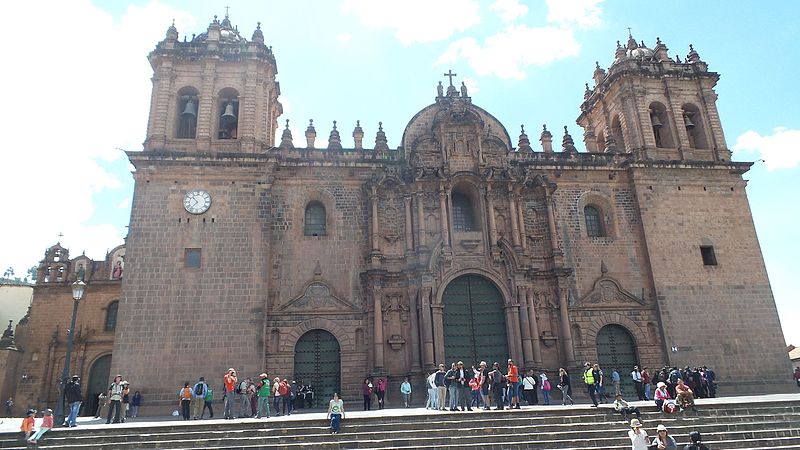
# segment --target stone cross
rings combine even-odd
[[[452,73],[452,70],[449,70],[448,73],[442,74],[445,76],[449,78],[450,87],[451,86],[453,86],[453,80],[452,82],[453,77],[457,76],[457,74],[456,73]]]

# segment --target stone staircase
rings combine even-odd
[[[341,434],[330,435],[322,413],[301,414],[264,420],[244,419],[233,421],[176,421],[128,423],[121,426],[90,425],[72,429],[56,429],[47,434],[38,447],[57,449],[241,449],[265,448],[306,449],[400,449],[423,448],[450,449],[630,449],[627,424],[606,404],[595,409],[584,405],[571,407],[551,406],[508,411],[436,412],[419,409],[364,412],[354,411],[344,420]],[[642,420],[649,436],[653,438],[657,424],[666,425],[681,447],[688,442],[688,432],[695,430],[702,432],[704,443],[714,450],[731,449],[800,449],[800,400],[739,401],[731,397],[726,404],[717,398],[715,404],[698,404],[699,411],[662,416],[650,402],[642,405]],[[0,448],[25,448],[17,433],[0,433]]]

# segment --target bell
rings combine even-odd
[[[695,125],[692,121],[688,113],[684,113],[683,117],[685,126],[687,129],[691,129],[695,127]]]
[[[196,104],[195,103],[193,99],[188,99],[184,110],[181,114],[183,116],[196,116],[197,110]]]
[[[234,115],[233,103],[228,103],[225,108],[224,112],[220,118],[220,122],[223,128],[228,128],[236,125],[237,118],[235,114]]]
[[[657,114],[651,114],[651,118],[652,126],[655,128],[661,128],[664,126],[663,125],[659,118]]]

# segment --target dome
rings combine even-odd
[[[653,50],[643,46],[641,46],[633,49],[627,50],[626,54],[629,58],[642,59],[651,59],[654,54]]]
[[[236,44],[247,43],[247,40],[241,36],[237,29],[233,27],[227,15],[218,26],[220,30],[220,37],[219,41],[222,43],[227,43]],[[208,38],[208,32],[203,32],[195,37],[192,42],[200,43],[205,42]],[[215,25],[212,21],[212,26]]]

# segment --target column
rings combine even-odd
[[[545,195],[544,195],[548,218],[548,225],[550,236],[550,240],[552,256],[554,257],[560,254],[560,250],[558,244],[558,233],[557,231],[554,213],[555,206],[554,205],[554,201],[551,197],[551,195],[545,186]]]
[[[509,217],[512,229],[512,240],[514,248],[519,248],[520,244],[519,227],[518,228],[515,197],[514,193],[513,186],[509,185],[508,190],[508,196],[510,213]]]
[[[527,241],[525,224],[524,215],[524,209],[523,205],[521,201],[522,197],[519,195],[515,196],[517,208],[517,218],[519,221],[519,227],[521,242],[521,246],[524,252],[527,248]]]
[[[435,366],[433,339],[432,329],[431,298],[432,292],[430,287],[422,287],[420,291],[421,321],[422,351],[423,363],[426,370],[432,370]]]
[[[560,287],[558,292],[559,296],[561,331],[561,339],[564,357],[566,358],[566,362],[569,367],[575,367],[575,361],[573,343],[569,319],[568,302],[568,287]],[[567,283],[565,279],[563,283]]]
[[[521,340],[519,332],[520,328],[519,315],[519,306],[512,305],[505,308],[506,316],[507,334],[507,338],[509,342],[509,351],[513,360],[518,363],[522,361]]]
[[[485,193],[486,205],[488,224],[489,232],[490,248],[496,246],[497,244],[496,226],[493,201],[491,193],[491,185],[487,183]]]
[[[532,342],[533,358],[536,365],[540,368],[542,363],[541,344],[540,334],[537,319],[537,315],[535,309],[535,304],[533,296],[533,292],[531,288],[527,288],[525,291],[526,302],[528,306],[529,322],[531,329]]]
[[[434,344],[434,353],[436,361],[443,363],[445,362],[444,345],[443,322],[443,306],[439,304],[432,304],[431,309],[433,317]]]
[[[378,245],[379,231],[378,202],[377,189],[374,187],[372,187],[370,198],[371,205],[372,209],[371,213],[371,226],[372,230],[371,237],[371,246],[373,254],[379,254],[380,252]]]
[[[523,360],[525,367],[531,367],[534,361],[532,350],[531,333],[529,321],[529,315],[525,292],[525,288],[517,288],[517,301],[519,305],[519,317],[522,340]]]
[[[411,206],[412,198],[410,194],[404,196],[405,216],[405,229],[406,253],[413,253],[413,238],[412,221],[412,217]]]
[[[417,214],[417,243],[418,249],[425,247],[424,239],[425,227],[424,204],[424,193],[425,192],[421,191],[416,192]]]
[[[441,185],[439,193],[440,221],[440,230],[443,242],[444,247],[450,247],[450,242],[448,228],[448,212],[446,207],[447,201],[447,193],[445,187]]]
[[[374,371],[381,371],[384,367],[384,345],[383,330],[382,307],[382,294],[380,286],[373,286],[373,292],[374,312],[373,316],[374,322]]]
[[[418,289],[414,286],[409,286],[407,293],[409,300],[410,340],[411,356],[411,372],[419,372],[421,368],[420,363],[419,327],[418,322],[419,318],[418,301]],[[408,198],[407,204],[410,218],[410,198]]]

